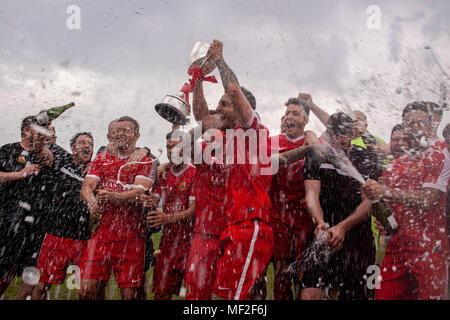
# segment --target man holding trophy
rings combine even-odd
[[[223,184],[218,188],[223,197],[221,205],[223,212],[217,212],[218,221],[222,221],[221,214],[225,214],[225,223],[215,228],[221,231],[220,237],[216,236],[214,244],[207,244],[211,250],[205,253],[213,263],[208,279],[201,279],[202,283],[191,283],[200,280],[189,276],[189,272],[198,268],[204,260],[200,258],[193,260],[189,259],[187,280],[188,294],[190,288],[205,289],[215,274],[214,290],[218,298],[229,299],[251,299],[251,288],[269,262],[272,254],[273,242],[273,234],[270,224],[271,201],[268,194],[272,176],[262,174],[263,169],[272,165],[261,163],[260,157],[252,157],[249,140],[241,137],[254,129],[256,138],[258,156],[262,152],[270,155],[269,131],[262,125],[255,111],[255,99],[251,93],[240,86],[236,76],[224,61],[222,53],[223,45],[220,41],[214,40],[209,49],[206,60],[202,65],[200,75],[194,83],[193,111],[196,121],[201,122],[202,134],[210,129],[219,130],[224,140],[221,153],[213,155],[223,175]],[[215,114],[211,114],[203,94],[202,81],[205,73],[211,72],[212,61],[218,67],[225,92],[219,102]],[[196,209],[196,224],[202,219],[197,219],[198,215],[209,214],[199,205]],[[225,154],[234,156],[232,164],[225,158]],[[244,163],[236,164],[236,159],[244,157]],[[203,202],[196,195],[197,205]],[[194,240],[191,252],[197,246]],[[256,163],[250,163],[256,158]],[[215,267],[214,260],[218,260]]]

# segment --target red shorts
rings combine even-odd
[[[175,245],[169,243],[165,244],[161,243],[159,247],[162,252],[158,255],[154,269],[153,293],[161,295],[166,295],[179,294],[182,281],[185,276],[188,255],[191,243],[190,241],[186,241]]]
[[[380,268],[380,273],[381,277],[380,288],[375,290],[375,300],[446,300],[448,293],[447,289],[448,285],[447,280],[448,274],[446,261],[447,256],[441,252],[434,252],[427,255],[424,253],[406,253],[396,254],[386,253],[382,264]]]
[[[81,279],[89,279],[102,280],[108,282],[112,271],[120,288],[135,287],[142,287],[144,278],[145,238],[122,241],[103,241],[99,239],[93,239],[89,240],[87,249],[86,249],[80,266],[81,270]]]
[[[192,242],[187,264],[186,283],[187,294],[186,295],[186,300],[211,300],[214,292],[214,283],[216,279],[217,263],[220,251],[220,245],[219,236],[199,234],[200,233],[195,233]]]
[[[265,269],[271,258],[273,251],[273,236],[272,227],[259,219],[252,220],[232,225],[226,228],[220,239],[221,255],[217,263],[217,278],[215,284],[215,291],[218,296],[230,300],[243,300],[251,298],[249,294],[255,281]]]
[[[37,268],[41,271],[40,282],[55,284],[62,284],[66,276],[66,270],[69,265],[79,265],[89,240],[80,240],[58,237],[54,236],[50,234],[46,234],[40,252]]]
[[[279,223],[273,223],[274,236],[274,240],[273,259],[278,260],[290,260],[292,261],[300,259],[306,246],[307,240],[311,232],[311,231],[300,230],[296,230],[293,233],[292,230],[283,224]]]

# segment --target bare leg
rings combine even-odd
[[[35,286],[34,286],[24,283],[23,282],[16,297],[16,300],[26,300],[28,296],[32,296]]]
[[[88,279],[82,279],[81,282],[81,287],[79,292],[79,296],[80,300],[97,300],[101,285],[101,281],[100,280]]]
[[[265,300],[267,295],[267,288],[265,278],[267,269],[265,269],[262,274],[258,277],[252,287],[250,294],[251,300]]]
[[[301,300],[323,300],[323,291],[322,289],[314,288],[306,288],[301,291]]]
[[[32,291],[32,300],[46,300],[48,292],[50,289],[52,285],[53,284],[48,283],[40,282],[34,287],[33,293]]]
[[[274,292],[274,300],[292,300],[293,296],[292,295],[292,285],[291,274],[287,270],[290,264],[290,260],[274,260]]]
[[[121,288],[120,293],[121,291],[121,299],[124,300],[137,300],[138,296],[138,288],[132,287],[130,288]]]

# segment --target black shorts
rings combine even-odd
[[[302,288],[321,288],[319,289],[335,288],[339,288],[339,300],[369,300],[373,299],[373,290],[367,286],[367,268],[374,263],[375,251],[372,247],[365,250],[357,249],[353,250],[345,248],[330,256],[328,263],[318,264],[304,273],[301,280]]]

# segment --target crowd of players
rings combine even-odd
[[[81,282],[79,299],[105,300],[105,288],[113,272],[123,299],[145,299],[145,273],[154,265],[153,290],[156,299],[169,299],[179,293],[184,279],[187,299],[198,300],[221,299],[264,299],[267,292],[265,278],[269,262],[274,266],[274,300],[336,298],[344,300],[391,299],[448,299],[448,249],[446,199],[450,168],[448,150],[450,146],[450,126],[445,127],[442,140],[437,133],[444,109],[436,103],[419,101],[408,104],[403,111],[401,122],[392,129],[390,144],[368,133],[366,116],[361,112],[328,114],[314,103],[310,95],[303,93],[288,100],[281,122],[281,134],[271,138],[256,112],[256,98],[242,86],[223,58],[221,41],[214,40],[208,54],[219,70],[224,92],[215,110],[209,110],[203,92],[202,76],[195,83],[192,106],[195,119],[201,125],[202,131],[192,130],[186,133],[174,128],[166,137],[168,163],[161,164],[148,148],[136,146],[140,135],[138,121],[127,116],[112,121],[108,128],[108,145],[100,149],[92,161],[94,138],[89,132],[76,133],[70,141],[71,154],[56,144],[56,133],[50,123],[40,127],[34,116],[25,117],[21,125],[21,141],[0,147],[0,295],[4,294],[14,276],[21,276],[26,267],[35,267],[41,275],[37,284],[24,282],[16,299],[46,299],[51,285],[64,283],[69,265],[79,265]],[[299,267],[306,249],[319,237],[323,237],[332,255],[307,270]],[[387,234],[383,226],[371,216],[373,203],[381,200],[388,205],[398,226],[394,234]],[[327,127],[320,137],[305,129],[312,111]],[[257,154],[271,155],[272,163],[253,156],[249,139],[239,140],[239,133],[250,133],[255,130]],[[185,147],[199,142],[202,151],[211,150],[209,160],[194,161],[195,153],[183,152]],[[379,266],[376,289],[368,283],[368,267]],[[158,254],[154,254],[151,234],[161,230],[162,234]],[[245,161],[234,164],[224,160],[230,154]],[[221,149],[210,148],[219,140],[225,140]],[[185,161],[175,161],[174,155],[180,155]]]

